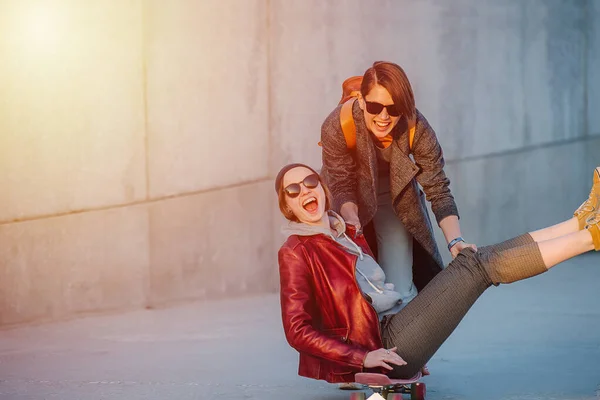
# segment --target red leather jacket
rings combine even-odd
[[[310,236],[291,235],[279,250],[279,265],[281,289],[281,303],[283,326],[288,343],[300,353],[299,368],[298,374],[305,377],[325,380],[329,382],[353,382],[355,373],[363,371],[363,362],[368,352],[383,347],[378,316],[376,312],[364,296],[358,286],[355,275],[357,256],[349,253],[331,238],[323,234]],[[354,239],[355,229],[348,224],[346,232],[366,253],[371,254],[365,239],[361,234]]]

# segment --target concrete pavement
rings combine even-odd
[[[211,302],[189,303],[168,308],[89,317],[64,322],[0,331],[0,400],[57,399],[68,400],[91,399],[251,399],[270,400],[280,399],[345,400],[349,395],[326,383],[297,377],[297,353],[286,344],[281,327],[277,294],[268,295]],[[433,376],[426,378],[429,399],[527,400],[542,399],[600,399],[600,254],[589,254],[557,267],[545,275],[526,281],[491,289],[486,292],[429,364]]]

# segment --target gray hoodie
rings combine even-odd
[[[384,315],[397,313],[402,307],[401,300],[401,294],[393,290],[395,286],[391,283],[385,283],[385,273],[373,258],[363,252],[361,248],[346,235],[346,224],[342,217],[332,211],[328,212],[330,228],[320,225],[312,225],[290,221],[287,227],[283,229],[283,233],[288,235],[309,236],[320,234],[324,234],[342,246],[349,253],[357,256],[356,269],[356,278],[360,289],[372,299],[372,304],[379,316],[380,321]]]

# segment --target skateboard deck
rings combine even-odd
[[[409,379],[390,379],[387,375],[374,373],[357,373],[355,376],[355,382],[364,386],[380,396],[379,399],[376,395],[372,400],[378,399],[393,400],[402,400],[402,394],[410,394],[411,400],[425,400],[426,392],[425,383],[419,382],[423,377],[420,371],[415,376]],[[351,400],[365,400],[366,396],[364,392],[351,393]]]

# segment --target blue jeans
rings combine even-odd
[[[389,179],[382,178],[379,183],[378,198],[378,208],[373,220],[376,233],[378,253],[378,263],[384,271],[386,276],[386,282],[394,284],[395,288],[402,296],[402,300],[404,305],[411,301],[417,294],[417,289],[413,282],[413,239],[411,234],[407,231],[398,217],[394,214],[389,186]]]

